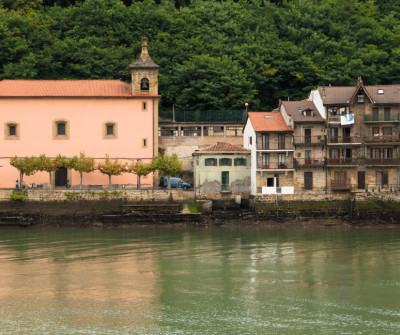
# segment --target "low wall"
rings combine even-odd
[[[171,199],[174,200],[183,201],[194,198],[194,191],[188,191],[173,189],[169,190],[165,189],[133,190],[110,190],[112,191],[104,190],[87,191],[67,190],[51,190],[27,189],[26,201],[54,201],[77,200],[106,200],[121,199],[127,201],[166,201]],[[0,201],[9,201],[11,193],[16,190],[10,189],[0,189]]]

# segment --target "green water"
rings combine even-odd
[[[400,229],[337,230],[327,229],[180,229],[0,229],[0,334],[386,334],[400,334]]]

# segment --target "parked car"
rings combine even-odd
[[[172,188],[180,188],[187,189],[191,188],[191,184],[187,183],[180,178],[175,177],[171,177],[170,186]],[[162,187],[168,187],[168,177],[161,177],[159,186]]]

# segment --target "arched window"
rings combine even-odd
[[[149,90],[149,80],[147,78],[143,78],[142,80],[141,78],[141,90]]]

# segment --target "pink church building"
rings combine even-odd
[[[148,53],[145,37],[142,44],[142,51],[138,60],[130,65],[128,69],[131,74],[131,84],[116,80],[0,80],[0,118],[4,135],[0,137],[1,148],[0,163],[0,188],[15,187],[15,183],[19,176],[19,171],[9,164],[10,158],[16,156],[20,157],[45,155],[54,158],[59,154],[69,157],[78,156],[82,152],[88,157],[93,157],[98,162],[103,161],[107,154],[112,159],[118,159],[129,163],[138,160],[149,161],[158,154],[158,106],[160,98],[158,91],[158,78],[159,66],[152,61]],[[79,173],[62,168],[55,172],[52,181],[52,187],[65,186],[67,179],[72,186],[80,183]],[[83,185],[108,185],[108,176],[96,171],[83,175]],[[24,183],[49,184],[49,174],[45,172],[38,172],[33,175],[24,177]],[[112,177],[112,184],[136,184],[136,176],[131,173]],[[153,186],[153,176],[149,175],[141,180],[142,186]]]

